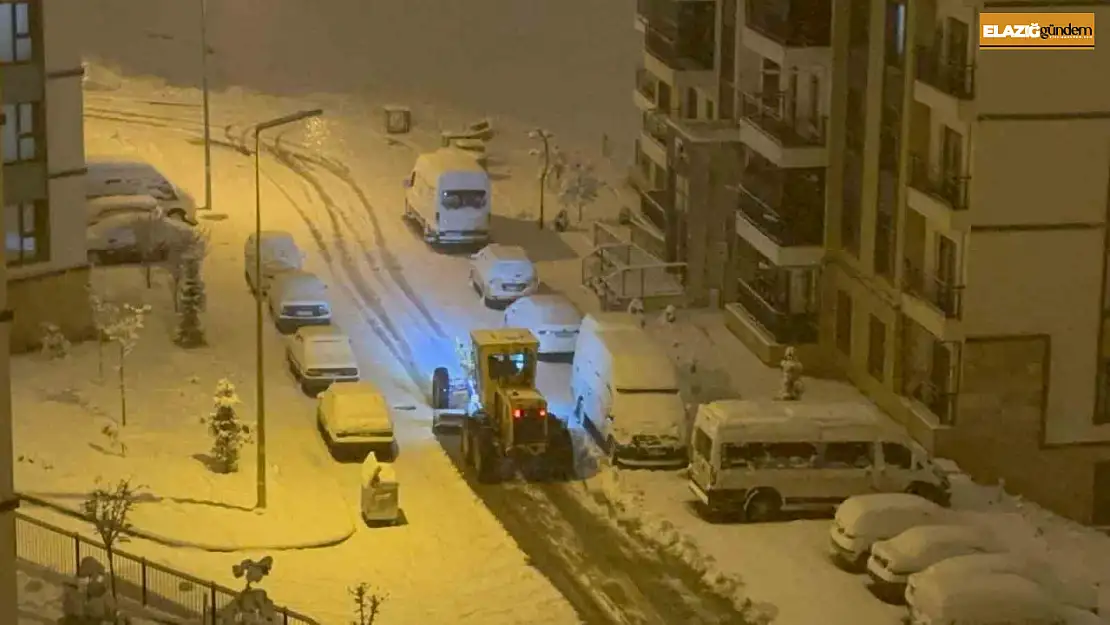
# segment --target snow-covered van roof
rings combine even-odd
[[[414,170],[422,174],[436,175],[451,172],[468,172],[485,174],[486,170],[479,164],[477,159],[470,153],[454,148],[441,148],[433,152],[429,152],[419,155],[414,166]]]
[[[679,388],[678,376],[674,365],[667,354],[639,327],[623,327],[598,333],[609,351],[612,360],[611,379],[614,390],[646,390],[673,391]]]
[[[908,438],[886,421],[882,414],[871,404],[862,402],[781,401],[770,399],[744,400],[730,398],[701,405],[696,416],[697,425],[715,438],[755,439],[842,440],[857,438],[871,439],[880,434],[895,440]]]
[[[512,304],[511,309],[515,317],[530,323],[571,325],[579,323],[582,319],[582,314],[574,304],[563,295],[555,294],[545,294],[524,297]]]
[[[595,312],[587,315],[582,319],[581,330],[582,333],[591,333],[605,330],[624,329],[630,328],[639,330],[642,329],[639,318],[632,314],[625,312]]]

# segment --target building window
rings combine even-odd
[[[844,354],[849,356],[851,355],[852,333],[852,319],[853,315],[852,306],[852,300],[849,294],[843,291],[838,291],[835,312],[836,317],[835,340],[837,349]]]
[[[31,61],[34,54],[34,48],[31,33],[30,2],[0,2],[0,63],[22,63]]]
[[[872,314],[869,321],[868,353],[867,365],[869,374],[876,379],[882,382],[885,378],[886,346],[886,327],[884,323]]]
[[[5,209],[6,261],[9,266],[24,265],[47,260],[48,256],[47,236],[48,228],[48,214],[46,201],[38,201],[7,205]]]
[[[3,105],[4,123],[2,130],[2,141],[3,163],[10,163],[35,160],[39,157],[38,138],[41,132],[40,114],[40,106],[36,103],[21,103]]]

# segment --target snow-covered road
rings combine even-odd
[[[406,453],[406,441],[430,440],[425,395],[432,368],[454,360],[453,341],[472,327],[498,325],[500,314],[484,308],[466,282],[467,258],[435,254],[405,227],[390,204],[414,154],[360,129],[357,123],[335,118],[329,122],[327,136],[313,136],[312,128],[266,139],[263,169],[267,189],[263,199],[265,227],[288,229],[305,244],[309,267],[340,290],[339,323],[353,336],[364,367],[398,405],[417,407],[404,413],[400,472],[427,471],[431,459],[425,451]],[[590,496],[578,483],[541,485],[470,486],[527,555],[532,565],[545,574],[588,623],[667,625],[674,623],[739,623],[730,602],[716,595],[683,563],[637,541],[601,519],[589,508]],[[91,122],[120,126],[119,134],[126,136],[128,127],[139,128],[152,141],[195,141],[196,115],[117,96],[89,96],[88,113]],[[219,118],[218,144],[228,156],[243,160],[243,119],[224,113]],[[567,365],[543,365],[541,384],[557,409],[567,410]],[[357,492],[358,468],[327,463],[312,463],[349,493]],[[299,447],[317,439],[309,418],[301,424]],[[362,532],[341,548],[344,553],[357,552],[359,543],[372,539]],[[458,438],[448,435],[438,440],[454,461]],[[267,111],[251,110],[249,120],[265,116]],[[415,494],[418,500],[435,499],[431,493]],[[359,146],[358,154],[344,152],[350,144]],[[267,200],[274,191],[285,201]],[[505,184],[504,194],[511,197],[514,188]],[[405,508],[417,523],[415,508]],[[442,479],[456,479],[452,474],[440,473]],[[280,203],[290,210],[273,210]],[[514,221],[500,214],[501,223]]]

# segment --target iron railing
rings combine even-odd
[[[664,262],[644,248],[625,239],[613,227],[596,221],[594,227],[594,249],[582,262],[582,284],[596,293],[602,306],[607,310],[619,310],[626,307],[634,299],[640,299],[647,308],[655,309],[670,304],[683,305],[685,296],[686,264]]]
[[[831,41],[831,3],[818,1],[814,2],[803,0],[762,0],[758,2],[745,2],[745,26],[784,46],[793,47],[828,47]]]
[[[755,288],[742,280],[738,280],[737,302],[749,316],[767,331],[780,344],[793,345],[815,343],[818,337],[817,317],[813,314],[793,314],[782,311],[763,298]]]
[[[954,425],[957,413],[958,392],[942,389],[932,382],[927,380],[915,381],[912,376],[908,376],[903,391],[904,395],[916,401],[927,408],[937,419],[941,425]]]
[[[669,141],[669,128],[665,120],[666,111],[654,110],[656,111],[644,111],[642,115],[642,124],[645,133],[659,144],[666,151]]]
[[[904,288],[906,292],[927,302],[942,313],[946,318],[957,319],[961,316],[963,287],[934,275],[925,272],[907,261],[904,268]]]
[[[795,213],[785,214],[772,207],[742,185],[737,185],[738,201],[737,207],[740,214],[768,237],[781,246],[813,246],[822,244],[824,236],[824,214],[823,207],[802,208]]]
[[[950,62],[938,49],[931,46],[918,46],[915,51],[916,63],[916,75],[918,79],[942,92],[961,100],[973,100],[975,93],[975,70],[974,65]]]
[[[116,574],[116,590],[121,596],[156,610],[194,622],[216,625],[217,611],[232,601],[239,594],[235,590],[173,569],[118,550],[113,550],[112,559]],[[17,557],[21,560],[65,576],[75,577],[82,558],[92,556],[108,569],[108,556],[103,544],[29,516],[17,513],[16,518]],[[318,621],[285,608],[277,608],[283,625],[320,625]]]
[[[813,119],[786,112],[784,93],[742,93],[741,104],[741,116],[762,130],[785,147],[818,147],[825,144],[826,138],[827,117],[823,115]]]
[[[970,177],[931,166],[926,156],[918,154],[911,154],[908,183],[910,187],[935,198],[943,202],[953,210],[965,210],[969,207],[970,197],[969,189]]]
[[[658,85],[658,79],[645,68],[639,68],[636,73],[636,89],[639,94],[654,105],[657,105]]]
[[[650,20],[644,35],[644,49],[653,57],[657,59],[666,66],[677,71],[714,71],[713,52],[713,46],[692,38],[684,41],[676,41],[652,27]],[[683,36],[684,32],[678,35]]]
[[[668,226],[667,209],[665,204],[666,192],[661,190],[648,190],[640,192],[640,205],[641,213],[647,221],[660,230],[665,231]]]

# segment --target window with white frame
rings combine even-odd
[[[21,203],[6,205],[5,212],[6,261],[9,266],[29,264],[46,260],[48,256],[47,243],[47,204],[43,201],[29,201]]]
[[[39,157],[38,138],[42,130],[39,126],[39,103],[20,103],[18,104],[7,104],[3,105],[4,121],[2,132],[2,150],[4,163],[11,163],[35,160]]]
[[[0,2],[0,63],[23,63],[31,61],[34,56],[34,46],[31,31],[31,9],[30,2]]]

